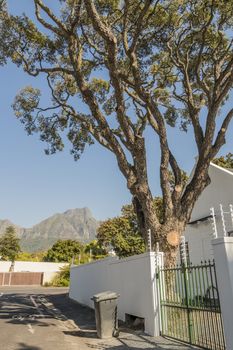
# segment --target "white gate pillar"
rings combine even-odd
[[[154,336],[156,336],[155,337],[160,335],[161,327],[161,317],[159,287],[159,281],[157,277],[157,273],[159,272],[159,269],[163,268],[164,264],[164,253],[162,252],[152,252],[150,258],[151,272],[152,290],[153,312],[153,329],[154,329],[153,333],[149,333]]]
[[[233,350],[233,334],[232,330],[233,320],[233,237],[223,237],[221,238],[217,238],[212,241],[215,262],[216,264],[216,270],[218,287],[222,314],[223,320],[225,337],[226,341],[226,350]]]

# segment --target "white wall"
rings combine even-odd
[[[223,236],[222,224],[219,205],[222,204],[225,211],[229,211],[229,204],[233,204],[233,173],[214,164],[211,164],[209,170],[209,175],[211,179],[211,183],[203,192],[195,204],[191,219],[190,221],[194,221],[210,215],[210,208],[214,207],[215,211],[217,228],[219,237]],[[213,238],[213,230],[211,220],[206,220],[208,221],[201,222],[187,226],[184,235],[189,243],[190,259],[192,263],[200,263],[201,260],[213,259],[213,248],[211,242]],[[225,214],[226,226],[227,231],[233,230],[231,219],[229,214]]]
[[[90,263],[71,267],[70,274],[70,287],[69,296],[73,299],[81,303],[89,306],[93,308],[93,302],[90,300],[93,295],[105,290],[111,290],[111,285],[110,278],[111,274],[110,269],[110,263],[117,260],[117,258],[110,258],[112,257]]]
[[[43,284],[50,282],[60,270],[63,267],[67,265],[67,263],[63,263],[43,262],[35,262],[19,261],[15,261],[14,270],[14,272],[43,272],[44,274],[43,280]],[[0,272],[9,272],[9,269],[11,265],[11,261],[0,261]]]
[[[19,261],[15,261],[14,270],[14,272],[58,272],[62,267],[67,265],[67,263],[63,263],[43,262],[39,262]],[[9,272],[9,270],[11,263],[10,261],[0,261],[0,272]]]
[[[116,258],[109,258],[88,264],[71,267],[71,279],[69,297],[81,303],[87,305],[93,308],[92,296],[100,292],[109,290],[119,293],[118,308],[118,318],[125,321],[125,314],[128,314],[144,318],[145,320],[145,332],[154,336],[159,335],[159,315],[156,285],[155,253],[146,253],[119,260]]]
[[[226,350],[233,350],[233,338],[232,334],[233,316],[233,237],[225,237],[223,238],[219,238],[212,241],[214,250],[214,254],[216,266],[216,270],[218,285],[220,301],[221,308],[223,320],[225,337],[226,341]]]
[[[197,201],[195,205],[194,209],[192,213],[191,221],[210,215],[210,208],[214,206],[216,210],[219,214],[219,204],[228,205],[232,203],[233,199],[233,174],[231,171],[222,168],[216,165],[211,163],[209,170],[209,175],[211,179],[211,183],[203,192]]]
[[[212,238],[213,240],[211,223],[208,220],[207,222],[198,224],[196,225],[188,226],[185,231],[185,239],[189,244],[189,249],[190,261],[194,264],[198,264],[202,261],[208,260],[212,260],[213,258],[213,248],[211,244],[211,242]]]

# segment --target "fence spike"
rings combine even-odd
[[[223,234],[225,237],[227,236],[226,227],[224,213],[223,209],[223,205],[221,203],[220,205],[220,210],[221,218],[222,222]]]

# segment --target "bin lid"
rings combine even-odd
[[[98,302],[106,300],[115,299],[119,297],[119,296],[120,295],[115,292],[109,291],[105,291],[94,295],[92,299],[93,300],[96,302]]]

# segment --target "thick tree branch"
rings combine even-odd
[[[211,157],[212,158],[217,154],[220,149],[225,143],[226,142],[225,138],[226,132],[231,121],[233,117],[233,107],[228,113],[224,119],[220,129],[217,136],[214,144],[212,148],[212,152]]]
[[[134,141],[134,137],[133,133],[131,129],[133,126],[128,117],[127,119],[124,97],[124,93],[121,81],[119,75],[118,71],[117,52],[117,40],[115,36],[109,27],[102,22],[100,17],[96,9],[92,0],[85,0],[87,12],[91,19],[95,29],[99,34],[106,42],[107,49],[108,53],[108,64],[111,80],[115,91],[115,95],[117,104],[117,109],[116,111],[119,122],[125,135],[128,142],[130,148],[132,149]]]
[[[67,30],[63,23],[54,15],[50,9],[50,8],[45,5],[44,4],[42,0],[34,0],[35,5],[36,13],[37,18],[44,27],[54,32],[59,35],[59,33],[63,32],[63,34],[67,33]],[[59,29],[58,29],[47,22],[40,16],[40,12],[39,10],[40,8],[45,12],[52,21],[56,24]]]
[[[179,98],[177,94],[173,95],[177,98],[182,102],[186,101],[188,108],[190,119],[192,123],[195,137],[199,153],[200,154],[203,141],[203,133],[199,120],[199,114],[200,110],[196,106],[194,100],[192,87],[189,76],[188,63],[188,59],[186,56],[186,64],[179,56],[178,51],[174,52],[173,48],[172,48],[170,40],[167,43],[167,45],[173,64],[182,72],[183,76],[183,82],[184,91],[186,92],[186,96],[182,97]]]
[[[80,22],[81,14],[81,9],[83,0],[75,0],[70,14],[70,29],[72,33],[74,33],[77,27]]]
[[[82,71],[82,54],[81,49],[76,39],[73,36],[70,41],[69,48],[69,54],[71,62],[74,68],[74,75],[77,85],[79,88],[84,100],[90,108],[91,112],[98,124],[101,129],[101,132],[104,137],[109,143],[117,158],[120,169],[126,178],[128,182],[128,186],[130,186],[131,182],[135,182],[134,175],[132,171],[132,168],[128,162],[125,154],[121,146],[115,137],[110,128],[106,120],[102,114],[92,90],[89,88],[84,79]]]
[[[129,49],[130,52],[135,52],[138,40],[141,34],[142,30],[143,22],[144,18],[148,15],[148,11],[153,1],[154,0],[147,0],[144,2],[144,6],[139,15],[137,20],[136,27],[135,29],[133,38],[132,43]]]

